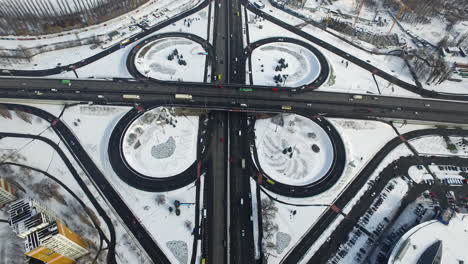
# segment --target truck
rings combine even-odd
[[[190,94],[175,94],[175,99],[179,99],[190,100],[192,99],[192,95]]]
[[[128,94],[124,94],[122,95],[123,99],[140,99],[140,95]]]

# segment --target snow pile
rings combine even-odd
[[[253,80],[255,85],[279,85],[295,87],[311,83],[319,76],[321,68],[320,63],[314,53],[307,49],[297,44],[279,42],[275,42],[261,46],[253,50],[251,57],[252,62]],[[278,69],[279,61],[284,58],[286,68],[283,67],[280,71]],[[274,76],[280,74],[282,78],[284,80],[275,84]]]
[[[125,159],[132,168],[141,174],[152,177],[167,177],[176,175],[182,172],[186,169],[195,161],[196,157],[198,130],[198,116],[177,116],[172,109],[162,107],[158,107],[148,111],[139,117],[130,125],[125,134],[122,147]]]
[[[267,175],[281,183],[293,185],[305,185],[310,184],[322,178],[330,168],[332,164],[334,155],[332,143],[326,132],[316,123],[312,120],[299,115],[281,114],[267,119],[260,119],[255,122],[256,145],[260,166]]]
[[[170,37],[156,40],[140,48],[136,55],[135,60],[136,69],[142,74],[148,77],[160,80],[185,81],[193,81],[202,82],[204,75],[204,68],[206,57],[204,48],[199,44],[189,39],[178,37]]]
[[[186,264],[188,261],[188,250],[187,243],[186,243],[183,241],[169,241],[165,244],[174,255],[179,262],[181,264]]]
[[[444,181],[449,180],[449,184],[459,185],[463,184],[462,180],[466,179],[460,174],[468,172],[468,166],[464,167],[453,166],[441,165],[429,165],[430,169],[438,179]],[[415,182],[419,183],[424,180],[424,181],[432,183],[433,178],[426,169],[419,165],[417,166],[411,166],[408,171],[408,176],[410,176]]]
[[[277,232],[279,233],[276,233],[276,250],[277,254],[280,254],[287,248],[291,241],[291,237],[289,234],[281,232]]]

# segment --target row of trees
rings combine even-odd
[[[66,30],[83,27],[100,23],[128,12],[145,3],[150,0],[26,0],[22,1],[14,0],[0,0],[0,34],[5,35],[36,35],[60,32]]]

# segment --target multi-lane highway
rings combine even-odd
[[[4,78],[0,84],[0,98],[56,100],[123,104],[144,103],[153,104],[157,103],[184,106],[204,106],[223,109],[266,110],[281,111],[283,105],[292,106],[292,111],[299,109],[309,112],[324,113],[334,116],[361,118],[369,117],[380,118],[389,118],[405,120],[420,120],[459,123],[468,123],[468,108],[465,102],[368,95],[363,95],[363,99],[353,99],[351,94],[343,93],[319,92],[309,92],[297,94],[288,92],[274,92],[269,87],[255,86],[253,92],[243,92],[238,89],[245,86],[234,84],[227,84],[220,88],[212,84],[205,84],[191,85],[187,87],[168,84],[157,84],[150,82],[126,82],[99,80],[81,80],[73,81],[71,86],[62,85],[59,80]],[[192,94],[192,99],[188,100],[175,99],[175,94]],[[140,95],[140,99],[124,99],[122,94],[135,94]]]
[[[230,259],[233,264],[238,263],[255,264],[255,247],[254,243],[252,207],[250,184],[250,178],[254,171],[249,162],[250,151],[247,139],[247,113],[229,113],[229,134],[230,154],[229,161],[230,165],[229,200],[230,214],[231,214],[229,230],[230,230]]]
[[[253,235],[250,178],[255,171],[247,160],[248,151],[246,116],[245,111],[296,112],[316,118],[331,116],[369,119],[418,120],[466,124],[468,120],[468,108],[465,102],[369,95],[355,96],[346,93],[312,92],[313,88],[323,83],[328,75],[328,64],[324,63],[321,76],[311,86],[275,88],[255,85],[245,85],[245,61],[254,47],[273,41],[284,41],[283,38],[273,38],[257,42],[244,51],[242,16],[242,3],[247,5],[249,10],[383,78],[408,90],[426,97],[456,100],[468,100],[468,97],[431,92],[405,82],[335,47],[253,7],[244,0],[212,1],[215,12],[213,46],[195,36],[182,33],[169,33],[161,36],[178,36],[190,38],[202,44],[209,53],[208,59],[212,61],[212,83],[180,83],[149,80],[134,70],[133,57],[137,48],[130,52],[127,62],[128,69],[139,79],[72,80],[70,86],[58,80],[25,78],[4,78],[0,84],[0,98],[11,98],[30,101],[45,100],[76,102],[88,102],[98,104],[136,105],[147,107],[160,105],[189,106],[231,111],[213,113],[215,127],[212,131],[208,157],[203,164],[207,169],[204,196],[206,207],[202,214],[203,226],[208,230],[201,230],[208,240],[201,249],[205,263],[255,263]],[[104,195],[112,204],[154,263],[169,263],[165,255],[89,157],[70,130],[59,121],[54,128],[83,169],[96,183]],[[337,213],[329,208],[287,256],[283,263],[298,263],[310,247],[336,217]],[[116,153],[108,153],[115,158],[113,165],[117,171],[127,173],[125,181],[131,185],[152,191],[173,189],[195,179],[196,163],[188,170],[193,174],[177,177],[161,189],[154,189],[154,182],[143,181],[131,177],[136,175]],[[383,157],[398,143],[396,138],[385,146],[349,187],[334,203],[342,209],[350,199],[363,185],[367,178]],[[52,69],[39,71],[11,71],[0,75],[44,76],[87,65],[120,49],[119,44],[80,62]],[[129,42],[134,42],[161,28],[198,11],[207,6],[210,1],[204,1],[201,5],[131,38]],[[135,108],[121,124],[117,125],[115,140],[111,140],[109,149],[120,148],[121,134],[127,125],[138,114]],[[30,107],[31,112],[51,122],[58,118]],[[405,136],[411,137],[420,135],[414,132]],[[185,96],[176,98],[176,94]],[[146,40],[138,44],[144,45]]]
[[[206,263],[211,263],[222,264],[226,263],[227,256],[226,251],[227,241],[226,218],[227,214],[226,210],[227,189],[226,191],[227,170],[228,170],[226,161],[228,156],[227,151],[228,147],[226,139],[228,135],[227,122],[227,112],[217,112],[213,114],[214,128],[212,132],[209,152],[210,154],[208,168],[208,172],[206,178],[206,185],[208,189],[207,206],[208,249]]]

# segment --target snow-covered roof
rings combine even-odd
[[[402,264],[417,263],[418,260],[428,248],[439,240],[442,242],[442,248],[441,263],[460,263],[460,261],[468,262],[468,253],[466,250],[466,246],[468,243],[468,214],[458,214],[453,217],[447,226],[436,220],[425,222],[414,227],[407,232],[398,242],[395,246],[389,260],[388,264]]]

